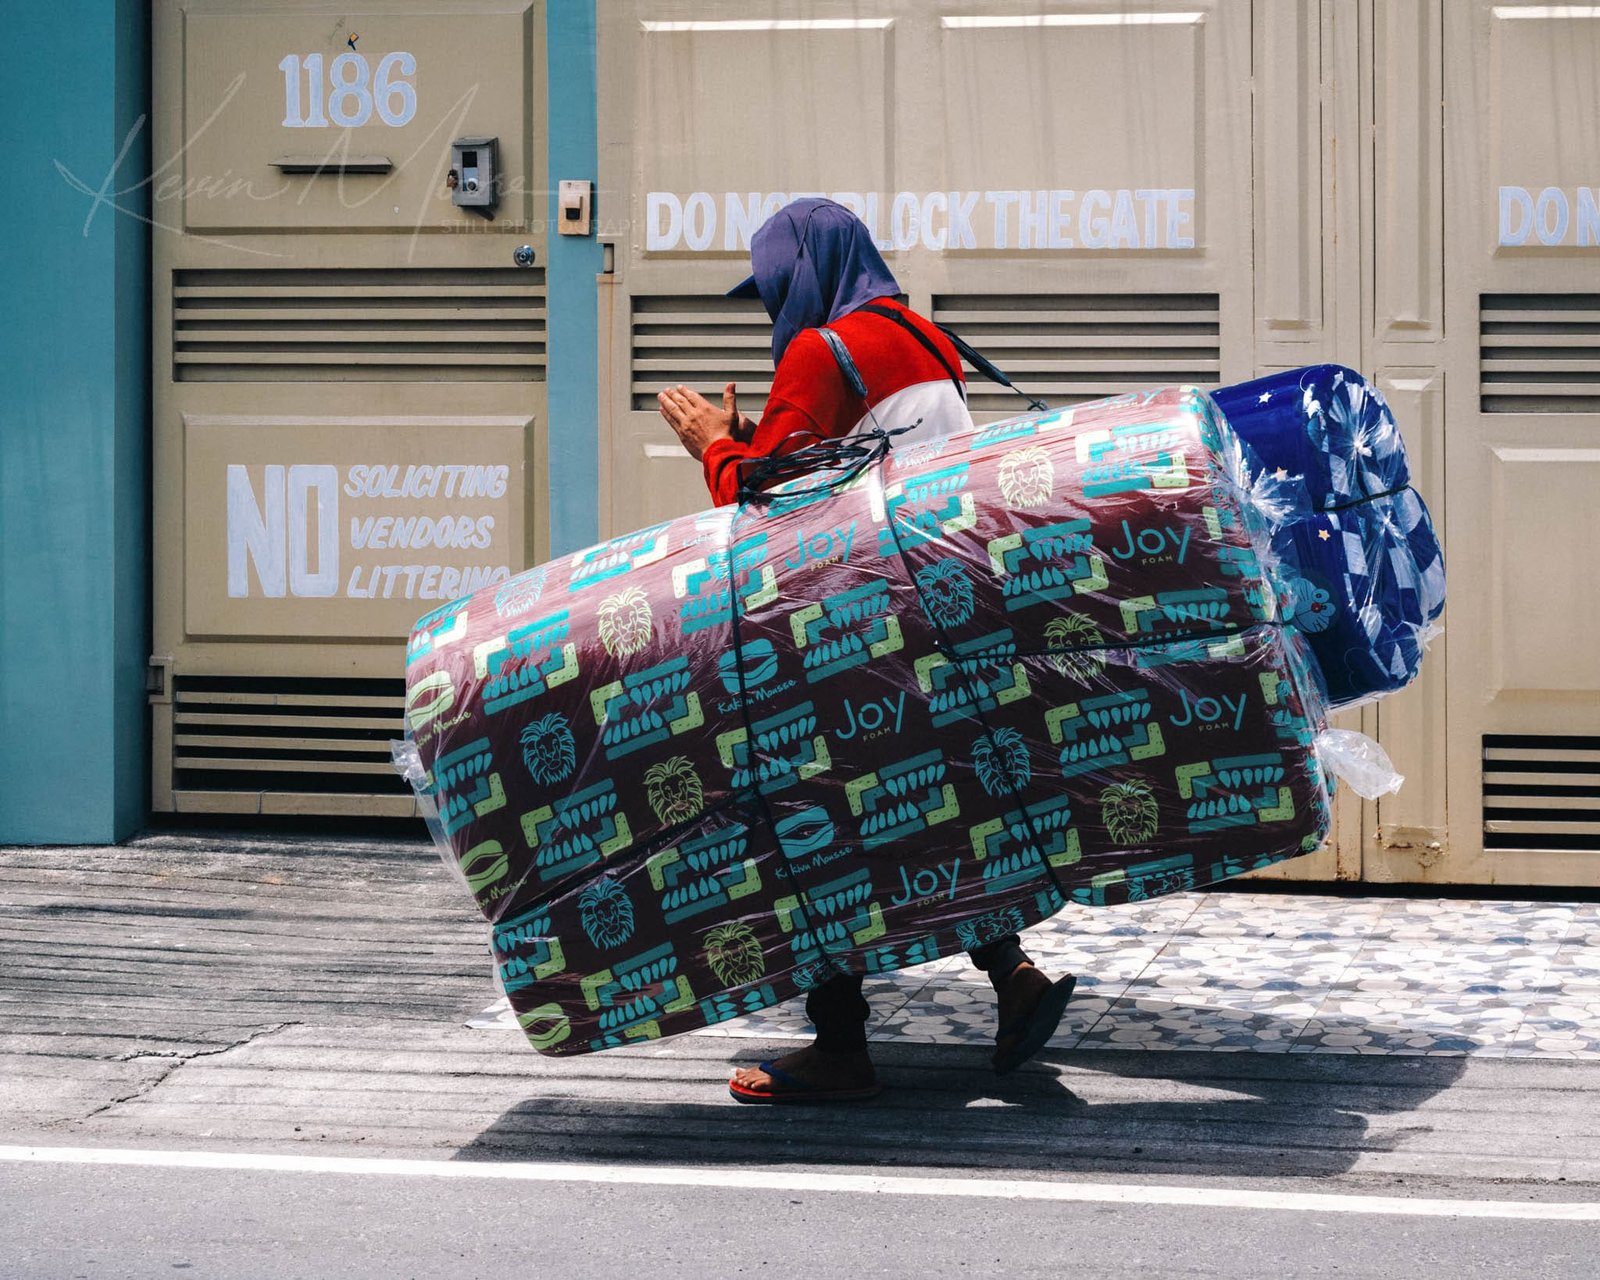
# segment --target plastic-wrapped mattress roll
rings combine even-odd
[[[841,970],[884,971],[966,949],[1049,916],[1066,901],[1109,902],[1194,887],[1315,848],[1328,827],[1327,792],[1313,741],[1322,717],[1296,636],[1276,615],[1280,586],[1261,567],[1269,532],[1241,487],[1238,444],[1203,394],[1172,389],[1028,417],[899,451],[881,435],[819,452],[831,465],[753,501],[655,527],[545,566],[424,617],[413,634],[407,676],[415,781],[439,808],[439,832],[493,929],[501,977],[531,1042],[544,1053],[583,1052],[702,1026],[783,1000]]]
[[[1215,391],[1214,397],[1251,456],[1254,470],[1274,477],[1273,496],[1290,510],[1272,540],[1290,584],[1293,620],[1305,633],[1324,680],[1329,703],[1335,710],[1397,690],[1416,676],[1427,637],[1445,602],[1443,555],[1424,502],[1412,488],[1403,438],[1379,390],[1356,372],[1335,364],[1283,372]]]

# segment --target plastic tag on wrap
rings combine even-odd
[[[1315,747],[1324,767],[1364,799],[1373,800],[1399,791],[1405,778],[1395,770],[1392,762],[1380,744],[1368,736],[1353,730],[1328,728],[1321,731],[1315,739]]]

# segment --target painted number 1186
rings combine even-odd
[[[321,53],[285,56],[278,65],[284,76],[285,96],[284,128],[354,127],[369,123],[375,111],[382,123],[395,128],[411,122],[417,107],[415,86],[405,77],[416,74],[416,59],[410,52],[394,52],[383,55],[374,72],[363,55],[352,51],[335,57],[324,80],[324,59]],[[302,98],[307,99],[302,113]]]

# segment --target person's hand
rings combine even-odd
[[[729,382],[724,389],[722,410],[718,408],[700,394],[681,385],[664,389],[658,395],[658,402],[662,416],[673,429],[685,449],[694,459],[699,460],[710,444],[719,439],[733,439],[748,443],[755,425],[738,411],[736,401],[736,384]]]
[[[730,415],[733,438],[742,443],[750,443],[756,429],[756,422],[738,411],[736,395],[736,383],[730,382],[724,387],[723,398],[724,411]]]

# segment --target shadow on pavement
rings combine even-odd
[[[457,1154],[462,1159],[632,1160],[679,1165],[755,1163],[834,1164],[967,1168],[994,1174],[1017,1171],[1207,1174],[1237,1178],[1318,1177],[1348,1173],[1363,1153],[1388,1151],[1431,1127],[1386,1121],[1373,1133],[1372,1119],[1408,1113],[1455,1082],[1466,1068],[1466,1058],[1156,1050],[1048,1050],[1012,1077],[994,1077],[983,1046],[874,1043],[873,1051],[886,1091],[872,1102],[829,1106],[744,1107],[730,1100],[723,1085],[730,1067],[783,1054],[796,1044],[688,1038],[675,1041],[672,1055],[626,1050],[559,1062],[594,1064],[588,1070],[530,1081],[542,1093],[510,1109]]]

